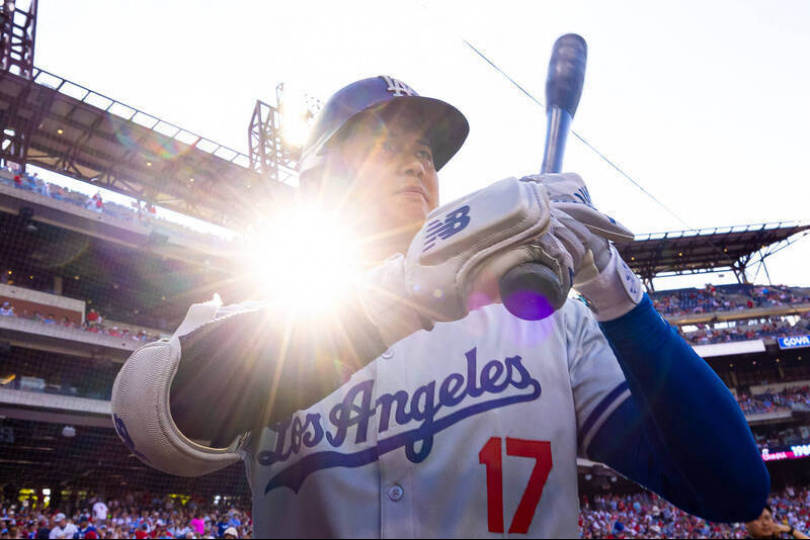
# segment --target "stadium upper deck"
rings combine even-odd
[[[247,156],[50,73],[34,68],[31,79],[0,70],[0,125],[4,126],[4,143],[0,149],[0,158],[7,163],[31,164],[127,195],[216,223],[239,221],[242,216],[249,216],[264,202],[289,195],[291,187],[252,171]],[[293,171],[284,170],[282,180],[290,180]]]
[[[16,442],[3,447],[0,484],[75,485],[94,490],[127,480],[131,486],[170,486],[189,492],[215,493],[217,489],[246,489],[241,471],[226,471],[200,481],[170,479],[146,467],[129,455],[110,427],[108,400],[111,384],[125,357],[144,341],[176,327],[187,306],[230,284],[239,271],[236,255],[243,246],[229,243],[154,219],[149,210],[158,205],[221,224],[237,225],[250,217],[256,201],[281,199],[292,194],[292,188],[259,175],[247,167],[246,156],[54,75],[33,68],[31,78],[0,72],[0,158],[7,164],[34,165],[133,197],[138,207],[125,207],[69,192],[27,175],[0,171],[0,281],[0,303],[9,302],[0,312],[0,417],[16,434]],[[807,337],[808,291],[780,288],[787,300],[773,299],[761,289],[746,287],[717,289],[713,295],[694,290],[654,294],[661,311],[688,336],[697,336],[694,346],[737,394],[751,421],[776,431],[761,434],[765,445],[806,442],[807,422],[799,405],[805,403],[810,372],[801,357],[805,341],[779,342],[777,336]],[[739,276],[756,253],[782,249],[810,227],[793,224],[767,224],[722,230],[673,232],[647,236],[618,247],[626,261],[651,285],[655,275],[733,269]],[[64,435],[63,425],[80,426],[73,438]],[[741,334],[732,320],[750,322]],[[715,341],[725,335],[744,338]]]

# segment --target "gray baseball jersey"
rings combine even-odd
[[[630,395],[618,362],[589,310],[579,302],[570,299],[562,309],[543,321],[527,322],[513,317],[499,304],[473,312],[462,321],[439,324],[430,332],[423,331],[406,338],[357,373],[341,388],[309,409],[253,434],[244,456],[253,493],[255,537],[489,537],[511,533],[541,537],[578,537],[577,459],[609,414]]]

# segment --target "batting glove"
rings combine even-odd
[[[552,223],[558,224],[550,229],[550,233],[557,237],[573,257],[574,271],[573,287],[583,295],[599,321],[613,320],[632,310],[643,298],[643,288],[637,277],[622,259],[612,242],[628,242],[634,239],[633,233],[612,218],[598,211],[592,204],[586,185],[578,175],[571,173],[525,177],[524,181],[537,182],[546,187],[551,201]]]
[[[537,260],[539,253],[531,244],[548,230],[551,217],[546,189],[538,183],[509,178],[432,211],[411,244],[407,254],[393,257],[364,275],[359,296],[367,317],[379,330],[384,342],[389,346],[420,329],[431,329],[434,322],[461,320],[473,309],[498,302],[498,282],[506,271],[523,263]]]

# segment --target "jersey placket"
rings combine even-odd
[[[414,498],[415,494],[412,472],[412,465],[405,456],[404,449],[399,449],[379,456],[380,486],[380,538],[414,538],[415,534]],[[394,345],[379,358],[377,369],[377,396],[387,393],[393,394],[402,388],[401,366],[409,364],[404,356],[405,348]],[[391,433],[379,433],[379,417],[376,425],[378,441]]]

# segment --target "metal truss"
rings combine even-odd
[[[291,173],[299,169],[302,149],[300,141],[297,145],[286,140],[283,135],[285,122],[300,121],[309,125],[322,106],[320,101],[308,95],[298,96],[302,102],[295,105],[290,104],[289,93],[282,82],[276,89],[276,101],[280,106],[274,106],[260,100],[256,101],[249,128],[250,167],[261,174],[276,178],[285,171]],[[286,105],[289,109],[300,108],[300,110],[284,110]]]
[[[20,6],[27,2],[16,0],[0,0],[0,67],[3,71],[7,71],[28,79],[32,78],[34,70],[34,60],[36,23],[38,0],[29,0],[27,10]]]
[[[616,246],[630,267],[639,275],[647,287],[652,290],[654,278],[731,271],[740,283],[749,283],[748,271],[751,264],[759,263],[762,267],[766,258],[790,245],[808,233],[809,225],[793,222],[774,222],[761,224],[655,233],[637,237],[634,242]]]
[[[235,218],[235,210],[272,196],[282,187],[279,182],[295,184],[295,171],[282,167],[275,179],[251,170],[248,156],[43,70],[35,69],[31,80],[0,71],[0,124],[3,128],[0,161],[20,165],[31,164],[128,195],[134,198],[218,223]]]
[[[257,99],[249,126],[249,159],[250,167],[255,171],[273,180],[278,180],[280,166],[284,159],[284,151],[280,134],[280,116],[277,108]]]

